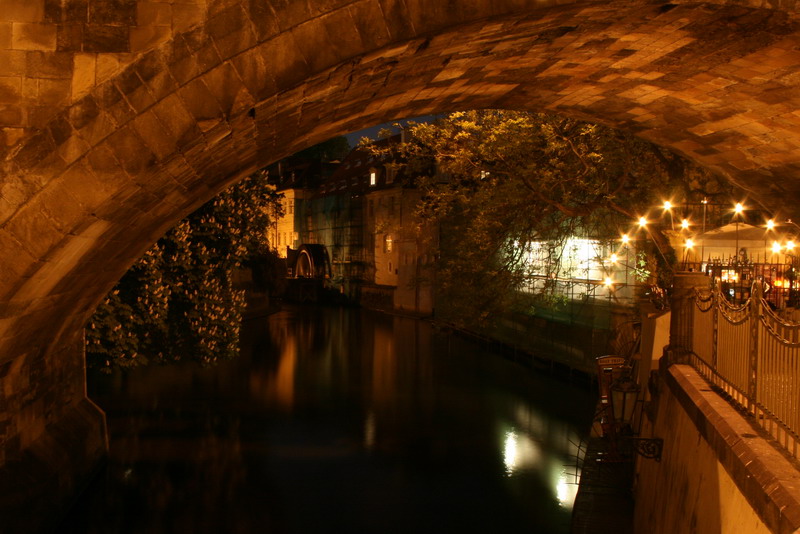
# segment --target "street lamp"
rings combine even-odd
[[[674,221],[671,209],[673,208],[671,201],[668,200],[663,202],[663,209],[669,213],[670,217],[671,225],[671,229],[674,230]]]
[[[619,377],[610,387],[610,396],[615,427],[614,438],[619,442],[623,440],[630,442],[635,453],[647,458],[651,458],[660,461],[663,449],[663,438],[641,438],[632,435],[632,422],[641,387],[626,373]],[[616,448],[620,443],[615,443]]]
[[[739,218],[738,216],[742,214],[744,210],[744,205],[740,202],[736,202],[734,209],[734,213],[733,217],[736,225],[736,232],[735,261],[738,266],[739,260],[739,246],[738,248],[739,240]]]

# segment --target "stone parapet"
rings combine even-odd
[[[644,432],[664,439],[662,461],[639,460],[636,489],[635,532],[645,534],[670,534],[680,532],[719,534],[759,533],[790,534],[800,530],[800,466],[781,452],[776,444],[715,391],[690,366],[678,364],[669,366],[662,360],[660,388],[653,402],[657,403],[655,421],[646,424]]]

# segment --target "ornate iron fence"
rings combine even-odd
[[[733,305],[724,297],[718,286],[702,291],[695,291],[691,317],[691,363],[706,379],[729,395],[732,400],[753,415],[758,424],[775,438],[793,456],[798,457],[800,441],[800,324],[789,323],[776,315],[762,298],[760,281],[752,285],[751,297],[740,305]]]

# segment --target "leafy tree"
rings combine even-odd
[[[440,292],[436,307],[446,304],[458,309],[458,315],[482,322],[510,305],[529,275],[523,257],[531,253],[530,243],[563,244],[569,236],[618,238],[636,217],[646,214],[655,198],[702,198],[722,193],[722,183],[714,176],[673,153],[618,130],[563,117],[546,114],[493,110],[457,112],[432,123],[410,123],[406,142],[384,145],[362,139],[362,144],[381,157],[403,162],[425,197],[419,209],[423,220],[437,220],[442,227],[437,281]],[[655,227],[650,233],[656,247],[650,252],[660,264],[662,278],[675,260],[666,237]],[[550,245],[546,253],[556,255],[564,248]],[[558,258],[550,257],[546,265],[559,266]],[[546,295],[553,284],[541,288]]]
[[[262,272],[280,272],[269,265],[277,261],[267,242],[267,231],[274,215],[280,213],[280,197],[268,183],[265,174],[260,171],[219,195],[186,218],[159,240],[123,277],[95,312],[86,329],[87,360],[91,366],[109,369],[114,366],[126,367],[151,362],[165,362],[190,358],[206,364],[238,355],[238,333],[245,302],[243,291],[234,286],[234,271],[245,264],[259,264]]]

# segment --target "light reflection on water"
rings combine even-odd
[[[592,394],[530,371],[459,338],[438,334],[425,322],[353,310],[327,309],[292,309],[245,325],[242,358],[208,370],[190,365],[139,370],[93,381],[93,396],[108,412],[111,446],[109,466],[63,527],[63,533],[252,532],[289,533],[368,532],[384,533],[525,530],[555,534],[568,532],[573,495],[574,444],[589,427],[593,404]]]

